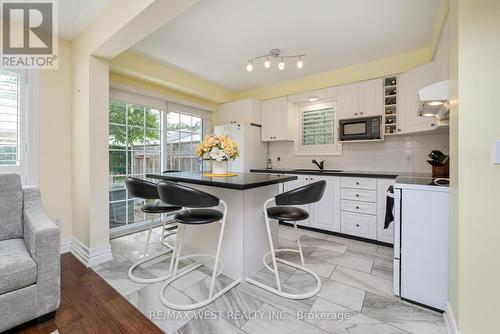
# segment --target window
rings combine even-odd
[[[0,70],[0,166],[20,166],[20,137],[21,101],[20,97],[21,93],[20,78],[20,74],[13,72],[4,70]]]
[[[128,228],[130,224],[142,222],[147,218],[139,209],[143,204],[142,200],[130,197],[126,189],[124,181],[129,176],[145,178],[147,173],[159,173],[165,170],[200,171],[202,167],[200,159],[195,156],[195,145],[201,141],[202,136],[203,122],[202,118],[183,111],[175,112],[180,108],[173,104],[169,107],[176,111],[169,112],[141,105],[137,98],[128,97],[137,103],[124,102],[113,96],[109,103],[109,220],[110,228],[116,231]],[[155,103],[151,99],[150,104],[161,107],[161,103]]]
[[[167,145],[166,152],[167,158],[166,163],[167,169],[171,170],[194,171],[202,171],[202,166],[200,158],[196,157],[195,152],[196,145],[202,141],[202,120],[200,117],[178,112],[169,112],[167,114]]]
[[[299,133],[300,138],[296,142],[296,155],[341,155],[341,146],[337,139],[337,130],[336,123],[337,117],[336,102],[329,102],[327,103],[321,103],[305,105],[299,107],[300,130]]]
[[[147,173],[158,173],[162,171],[162,145],[163,111],[139,105],[130,104],[118,101],[111,100],[109,104],[109,175],[110,183],[109,194],[110,228],[118,227],[145,220],[144,214],[139,210],[142,202],[135,199],[130,199],[125,188],[124,180],[129,176],[144,178]]]

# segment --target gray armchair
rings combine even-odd
[[[56,224],[44,213],[39,190],[35,187],[22,187],[19,175],[15,174],[0,174],[0,332],[36,318],[42,317],[53,312],[59,307],[60,299],[60,233]]]

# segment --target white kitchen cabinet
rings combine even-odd
[[[261,124],[262,120],[261,101],[251,98],[238,101],[230,102],[219,105],[217,125],[221,125],[239,123],[248,123]]]
[[[375,116],[379,116],[383,114],[383,110],[384,106],[383,101],[383,79],[375,79],[373,80],[364,81],[359,83],[359,88],[358,92],[359,98],[359,116],[364,117]]]
[[[353,84],[345,85],[339,87],[339,102],[338,100],[339,108],[339,119],[347,119],[354,118],[358,116],[358,109],[359,105],[358,92],[358,84],[357,83]]]
[[[329,231],[340,232],[340,177],[330,176],[319,176],[313,175],[308,179],[311,183],[323,180],[326,181],[326,186],[324,194],[321,200],[310,205],[310,226],[313,227]]]
[[[375,79],[342,86],[339,87],[339,101],[340,111],[339,119],[346,119],[360,117],[378,116],[383,114],[383,79]]]
[[[377,200],[378,204],[377,209],[377,240],[380,241],[393,244],[394,240],[394,222],[391,223],[387,229],[384,229],[386,209],[387,195],[387,191],[390,186],[394,186],[395,180],[393,179],[377,179]]]
[[[437,120],[433,117],[426,117],[418,116],[418,108],[419,104],[417,94],[420,89],[435,82],[434,75],[434,63],[428,63],[400,75],[399,77],[398,90],[398,126],[397,133],[405,134],[432,130],[436,128]]]
[[[376,216],[372,215],[361,214],[342,211],[341,216],[341,231],[342,233],[361,237],[369,239],[376,239],[377,235]]]
[[[271,99],[262,101],[262,141],[270,142],[273,141],[294,141],[293,122],[293,109],[291,108],[287,97],[278,97],[280,98]]]

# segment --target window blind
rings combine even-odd
[[[19,79],[19,74],[10,71],[0,70],[0,165],[17,165],[19,157],[18,155],[19,139],[19,96],[20,92]]]
[[[334,144],[334,108],[324,108],[322,109],[310,110],[302,112],[302,145],[315,145]]]

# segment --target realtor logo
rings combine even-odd
[[[1,62],[1,67],[6,68],[22,68],[26,69],[31,68],[57,68],[57,5],[56,0],[1,0],[2,25]]]

